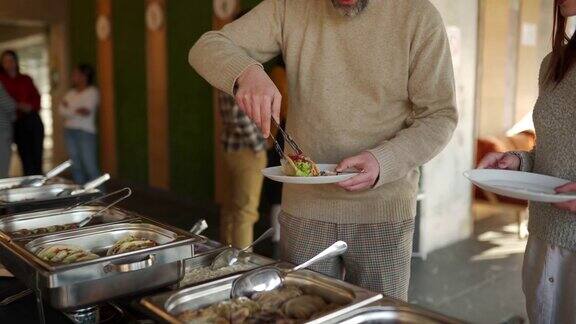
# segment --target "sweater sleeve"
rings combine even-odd
[[[265,0],[242,17],[228,24],[219,31],[210,31],[203,35],[189,51],[188,59],[191,66],[204,78],[215,87],[232,95],[234,91],[235,82],[245,69],[253,65],[260,65],[281,53],[282,35],[282,24],[284,12],[284,0]]]
[[[376,186],[380,186],[403,178],[411,171],[429,161],[445,147],[451,138],[457,124],[458,116],[455,101],[455,88],[450,48],[446,32],[438,13],[434,20],[433,28],[419,28],[428,32],[415,33],[410,55],[410,72],[408,84],[409,98],[413,106],[412,117],[407,122],[406,127],[389,140],[369,151],[375,156],[380,165],[380,175]]]

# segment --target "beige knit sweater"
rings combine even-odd
[[[366,10],[356,17],[344,17],[335,10],[330,0],[264,0],[261,4],[238,20],[217,31],[207,32],[190,50],[189,62],[211,85],[232,94],[236,78],[248,67],[265,62],[282,53],[286,65],[290,106],[287,119],[287,128],[306,153],[319,163],[338,163],[343,159],[368,150],[375,156],[380,165],[380,179],[373,190],[350,193],[334,185],[286,185],[283,194],[283,209],[294,216],[336,223],[377,223],[406,220],[414,217],[419,176],[418,168],[439,153],[449,141],[457,123],[453,74],[449,45],[441,16],[428,0],[371,0]]]

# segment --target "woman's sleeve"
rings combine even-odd
[[[514,155],[518,157],[521,161],[519,169],[521,171],[527,172],[531,172],[533,171],[534,159],[534,149],[530,150],[532,151],[517,151],[507,152]]]

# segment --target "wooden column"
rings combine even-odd
[[[222,203],[224,199],[226,183],[226,179],[224,179],[224,168],[225,168],[222,157],[224,151],[220,139],[222,131],[222,122],[219,109],[218,96],[218,90],[214,88],[213,100],[214,122],[214,151],[215,163],[214,167],[215,189],[215,201],[218,203]],[[228,23],[234,20],[234,17],[240,9],[240,0],[229,1],[223,0],[222,1],[214,0],[214,8],[220,12],[218,13],[214,12],[213,19],[213,29],[218,30]],[[223,13],[229,13],[224,15]]]
[[[165,14],[165,0],[146,0],[146,16],[147,78],[148,131],[149,179],[150,186],[160,188],[169,189],[170,180],[169,132],[168,127],[169,125],[167,87],[167,68],[166,29],[164,20]]]
[[[97,0],[96,16],[97,25],[96,25],[98,40],[97,52],[98,68],[98,82],[101,93],[100,116],[100,151],[102,170],[109,173],[113,176],[117,175],[116,135],[114,99],[114,80],[113,47],[111,19],[112,7],[111,0]]]

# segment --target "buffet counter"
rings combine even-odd
[[[244,273],[264,267],[288,269],[290,265],[248,252],[239,253],[238,262],[231,266],[215,268],[211,266],[214,259],[226,247],[199,234],[181,230],[129,211],[92,201],[52,209],[0,216],[0,263],[18,279],[0,279],[0,291],[4,300],[0,308],[0,316],[13,316],[11,309],[21,311],[22,303],[27,303],[27,312],[35,311],[40,322],[111,323],[146,322],[176,323],[462,323],[454,320],[308,270],[300,270],[286,274],[280,287],[231,300],[230,292],[235,281]],[[19,323],[26,323],[25,319],[20,318]]]

